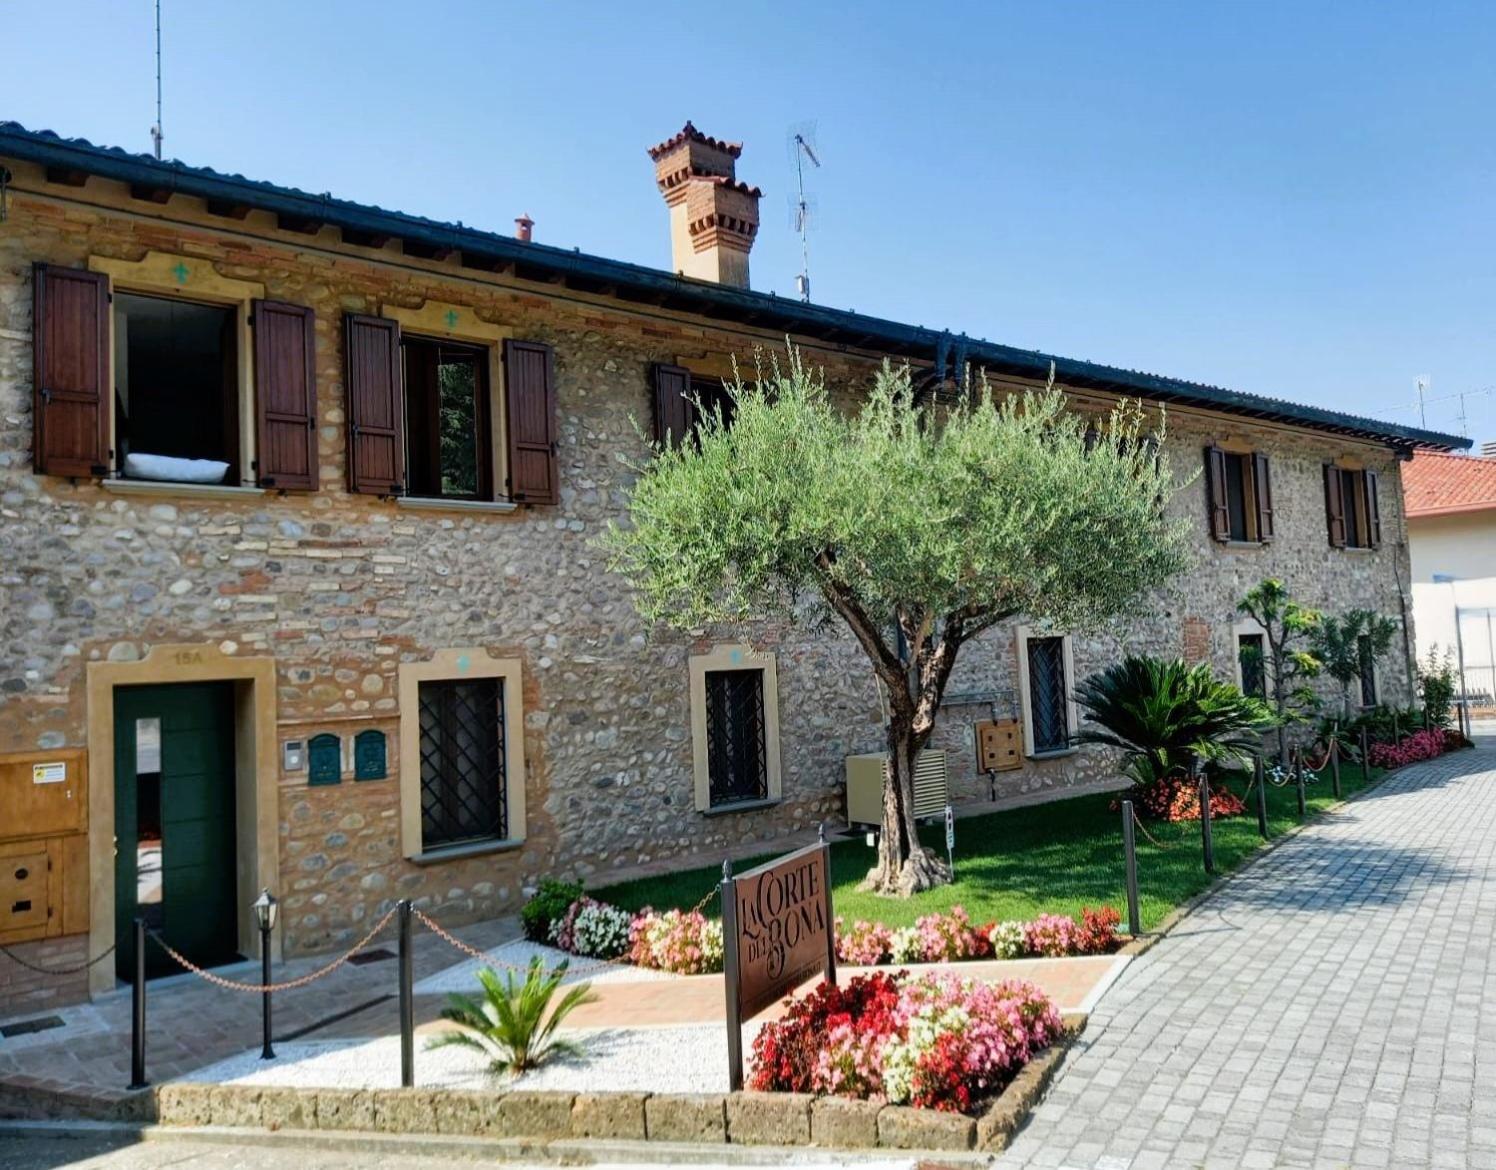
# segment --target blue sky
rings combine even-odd
[[[816,301],[1020,345],[1415,423],[1413,378],[1429,375],[1431,399],[1496,387],[1496,133],[1496,4],[1350,3],[739,4],[467,3],[394,4],[264,0],[254,5],[164,0],[166,153],[191,162],[501,231],[529,211],[544,242],[668,268],[666,218],[644,150],[690,119],[707,132],[746,143],[738,175],[765,190],[753,285],[790,296],[800,257],[786,201],[794,176],[784,142],[790,125],[815,119],[825,167],[811,176],[820,217],[811,242]],[[0,118],[147,151],[154,110],[151,3],[14,2],[3,6],[7,64],[0,76]],[[1468,398],[1470,435],[1496,439],[1496,392]],[[1430,403],[1428,425],[1457,430],[1457,401]]]

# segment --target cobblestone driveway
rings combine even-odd
[[[1154,949],[1131,965],[1097,1007],[1083,1041],[1025,1131],[999,1165],[1104,1170],[1303,1167],[1496,1167],[1496,975],[1491,958],[1496,901],[1496,740],[1481,747],[1407,769],[1285,844],[1228,884]]]

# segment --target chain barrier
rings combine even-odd
[[[213,985],[229,990],[257,994],[280,992],[303,987],[324,977],[346,964],[348,960],[368,946],[399,911],[397,906],[391,908],[355,946],[328,964],[304,976],[278,983],[261,984],[238,981],[225,978],[194,964],[168,943],[163,937],[150,927],[145,928],[145,934],[179,965]]]
[[[0,944],[0,952],[12,961],[23,968],[32,972],[47,975],[66,975],[77,974],[88,970],[116,952],[117,945],[112,945],[99,955],[80,964],[66,967],[41,967],[21,958],[6,946]]]
[[[412,915],[435,935],[463,954],[488,966],[521,973],[528,973],[529,965],[510,962],[496,957],[491,953],[473,946],[456,937],[423,911],[413,907]],[[570,958],[564,961],[568,974],[586,973],[602,969],[631,967],[635,965],[626,956],[611,959],[599,958],[588,959],[579,964],[574,964]],[[720,893],[720,886],[714,885],[686,914],[698,913]]]
[[[1134,826],[1141,831],[1144,837],[1157,848],[1164,851],[1171,851],[1177,848],[1177,843],[1173,845],[1163,843],[1153,836],[1147,829],[1144,823],[1134,809],[1132,815]]]

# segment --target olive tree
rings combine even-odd
[[[628,491],[628,524],[611,526],[605,539],[614,567],[632,582],[641,614],[683,629],[774,613],[799,622],[839,621],[850,631],[887,696],[890,778],[885,790],[878,860],[864,887],[904,895],[950,880],[946,865],[918,842],[913,802],[913,764],[930,735],[960,648],[1002,620],[1020,614],[1056,628],[1075,628],[1118,615],[1186,563],[1181,524],[1166,517],[1173,485],[1166,463],[1140,435],[1142,409],[1125,403],[1091,433],[1055,388],[998,397],[981,381],[955,406],[918,405],[908,369],[884,364],[854,410],[841,410],[830,401],[823,375],[792,349],[750,381],[734,378],[730,426],[719,410],[704,409],[697,438],[655,452]]]

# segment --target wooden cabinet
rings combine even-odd
[[[12,943],[86,931],[89,917],[89,878],[87,835],[87,753],[81,748],[0,756],[0,943]]]

